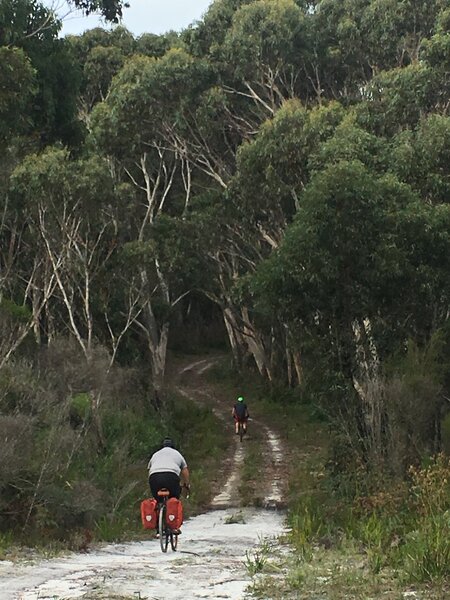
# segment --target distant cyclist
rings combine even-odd
[[[185,488],[189,491],[190,485],[189,481],[190,477],[188,467],[185,459],[181,453],[175,449],[173,441],[169,438],[165,438],[162,443],[162,448],[153,454],[148,464],[149,476],[149,483],[152,495],[156,500],[159,489],[166,488],[170,493],[170,497],[180,498],[181,491],[180,480]]]
[[[235,421],[235,432],[238,436],[239,432],[239,423],[243,423],[242,424],[244,435],[247,431],[247,423],[249,416],[248,409],[243,397],[239,396],[236,403],[234,405],[232,411],[232,415]]]

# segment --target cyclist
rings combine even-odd
[[[232,415],[234,419],[235,423],[235,432],[238,436],[239,430],[239,423],[242,423],[244,435],[247,431],[247,423],[249,416],[248,409],[243,397],[239,396],[236,403],[234,405],[232,411]]]
[[[188,490],[190,489],[190,476],[187,464],[185,459],[182,455],[175,447],[171,438],[166,437],[163,441],[161,449],[154,453],[151,457],[148,464],[149,476],[149,484],[153,497],[157,500],[157,493],[160,489],[165,488],[170,492],[170,497],[180,498],[181,491],[180,480],[182,481],[184,487]]]

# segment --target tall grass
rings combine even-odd
[[[449,580],[450,573],[450,459],[439,454],[424,467],[411,469],[409,482],[396,487],[392,481],[384,491],[380,490],[364,497],[344,498],[336,492],[321,496],[312,494],[291,507],[289,522],[292,528],[291,538],[301,560],[312,560],[313,548],[319,544],[336,548],[350,542],[364,553],[367,567],[375,575],[385,567],[396,568],[407,581],[422,583]]]

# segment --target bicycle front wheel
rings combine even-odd
[[[164,503],[160,508],[159,512],[158,523],[158,530],[160,542],[161,549],[163,553],[167,552],[168,545],[169,539],[169,534],[166,522],[166,506]]]

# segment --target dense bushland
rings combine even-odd
[[[148,383],[137,369],[117,367],[105,379],[104,364],[109,359],[101,347],[96,348],[88,365],[76,344],[69,340],[56,340],[47,348],[35,351],[33,360],[13,361],[1,371],[0,392],[2,411],[0,418],[0,438],[2,461],[0,469],[0,530],[3,536],[9,533],[17,538],[38,543],[67,540],[76,546],[86,539],[117,539],[139,531],[139,501],[148,494],[146,465],[150,454],[160,447],[162,436],[170,434],[189,459],[193,473],[193,492],[188,511],[195,511],[210,499],[210,489],[205,473],[216,469],[226,447],[224,437],[211,412],[171,393],[168,397],[165,411],[157,414],[149,399]],[[102,403],[95,406],[99,384],[102,388]]]

